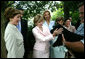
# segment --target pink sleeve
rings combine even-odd
[[[52,34],[45,36],[44,36],[37,31],[39,30],[33,29],[32,32],[35,38],[42,41],[49,41],[53,39],[54,39],[52,35]]]

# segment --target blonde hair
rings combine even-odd
[[[44,15],[45,15],[46,12],[48,12],[50,17],[51,17],[50,11],[46,10],[43,14],[44,21],[45,20],[46,20]]]
[[[37,14],[34,18],[34,24],[35,26],[37,22],[39,22],[43,21],[43,16],[39,14]]]

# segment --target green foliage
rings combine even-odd
[[[15,7],[12,5],[16,2],[14,1],[1,1],[1,7],[2,5],[1,11],[4,12],[4,10],[8,7]]]
[[[24,17],[23,18],[30,20],[28,19],[32,18],[37,14],[44,14],[42,13],[46,10],[50,10],[52,12],[56,10],[56,9],[61,7],[62,6],[62,2],[61,4],[57,3],[57,1],[16,1],[16,3],[15,7],[18,8],[23,8],[25,10],[24,13]]]
[[[52,16],[52,20],[56,20],[57,17],[64,17],[64,13],[63,8],[59,8],[58,10],[54,11]]]
[[[79,5],[79,3],[81,3],[82,1],[63,1],[64,2],[64,19],[66,19],[69,18],[70,15],[70,12],[74,13],[75,12],[78,11],[78,5]],[[71,11],[69,12],[69,11]],[[74,21],[74,22],[76,22]]]
[[[77,11],[73,13],[72,14],[72,22],[75,26],[76,24],[79,19],[79,12]]]
[[[18,1],[17,5],[14,7],[19,8],[23,8],[25,10],[24,13],[24,17],[22,17],[28,19],[32,17],[33,17],[37,14],[43,14],[40,12],[45,10],[44,6],[49,2],[47,1]]]

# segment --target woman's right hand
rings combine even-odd
[[[53,31],[53,36],[55,36],[61,34],[62,34],[63,28],[58,28],[60,29],[55,29],[54,33]]]

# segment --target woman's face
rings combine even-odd
[[[12,24],[17,25],[18,25],[18,23],[21,17],[21,14],[18,14],[13,17],[15,18],[11,18],[10,22],[12,22]]]
[[[45,12],[44,16],[46,20],[50,20],[50,16],[49,12]]]
[[[70,26],[70,22],[72,22],[70,20],[66,20],[66,26]]]
[[[37,26],[42,27],[43,23],[43,21],[39,21],[41,22],[37,22]]]
[[[63,25],[63,20],[57,22],[61,25]]]

